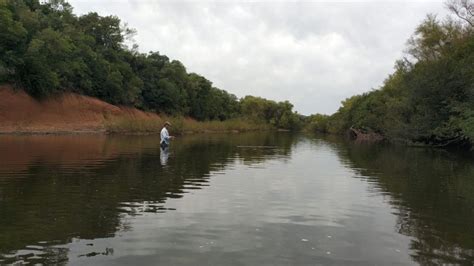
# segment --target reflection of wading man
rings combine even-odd
[[[167,163],[169,156],[169,149],[168,147],[162,148],[161,146],[160,151],[160,162],[162,166],[165,166]]]

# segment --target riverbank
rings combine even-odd
[[[111,119],[107,121],[105,126],[106,128],[105,132],[111,134],[151,134],[158,133],[161,129],[165,121],[170,121],[171,125],[171,134],[175,134],[179,135],[199,133],[235,133],[253,131],[257,131],[272,130],[273,128],[266,124],[260,124],[242,119],[233,119],[222,121],[197,121],[193,119],[181,117],[174,117],[160,116],[159,118],[143,119],[136,119],[128,117],[120,117]]]
[[[242,119],[235,119],[223,121],[208,121],[202,122],[182,117],[169,117],[150,112],[146,112],[133,108],[113,105],[95,98],[71,93],[67,93],[42,100],[35,99],[21,90],[14,90],[10,85],[1,85],[0,90],[0,134],[107,134],[111,133],[130,134],[150,134],[159,133],[165,120],[172,122],[172,134],[184,134],[206,132],[240,132],[272,129],[269,125],[256,123]]]

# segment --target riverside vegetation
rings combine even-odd
[[[136,131],[155,132],[164,118],[173,120],[177,131],[238,131],[274,128],[299,129],[304,125],[308,131],[341,134],[352,131],[367,138],[395,140],[438,146],[451,146],[472,147],[474,142],[474,4],[472,0],[450,0],[445,4],[454,15],[442,20],[431,14],[419,25],[407,44],[406,56],[395,63],[395,70],[379,89],[347,98],[337,112],[331,115],[317,114],[306,117],[294,112],[292,104],[287,101],[278,102],[250,95],[240,99],[224,90],[214,87],[211,81],[195,73],[188,73],[181,62],[172,60],[158,52],[140,53],[137,46],[127,46],[135,31],[122,24],[117,16],[101,16],[94,12],[79,16],[75,15],[70,4],[63,0],[53,0],[42,2],[35,0],[2,0],[0,7],[0,83],[13,84],[39,99],[67,92],[71,92],[98,98],[112,104],[133,107],[146,111],[159,113],[161,118],[153,120],[114,119],[107,122],[106,128],[112,132]]]
[[[111,119],[106,122],[105,125],[107,132],[114,133],[125,133],[136,132],[141,134],[159,132],[163,126],[165,121],[171,121],[173,134],[199,133],[206,132],[233,132],[256,131],[270,130],[273,128],[270,124],[264,123],[258,123],[251,120],[239,118],[230,119],[222,121],[217,120],[205,121],[197,121],[193,119],[188,119],[181,117],[170,117],[162,116],[158,118],[143,119],[121,118]]]
[[[251,130],[269,128],[297,129],[301,127],[303,117],[293,111],[293,105],[287,101],[277,102],[257,97],[249,96],[239,99],[234,95],[213,86],[211,81],[195,73],[188,73],[184,65],[176,60],[172,60],[158,52],[140,53],[136,44],[130,47],[125,44],[133,37],[135,31],[122,24],[117,16],[101,16],[94,12],[80,16],[74,15],[72,6],[64,0],[39,1],[35,0],[2,0],[0,6],[0,83],[13,84],[39,100],[67,92],[95,97],[112,104],[138,108],[145,111],[158,113],[163,117],[174,117],[176,129],[187,131],[204,131]],[[161,120],[153,120],[133,121],[133,119],[119,119],[108,122],[107,126],[110,131],[153,131],[160,127]]]
[[[394,71],[379,89],[351,97],[345,100],[337,112],[331,115],[316,114],[309,117],[311,130],[328,133],[342,133],[352,129],[358,133],[407,142],[439,146],[453,146],[472,147],[474,143],[474,2],[469,0],[446,1],[446,7],[454,14],[441,21],[434,15],[429,15],[416,29],[415,34],[407,41],[406,57],[396,62]]]

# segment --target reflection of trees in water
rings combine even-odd
[[[46,138],[29,144],[22,152],[35,154],[34,158],[19,154],[22,163],[22,179],[10,179],[0,174],[0,254],[23,248],[28,245],[51,245],[52,240],[59,240],[56,244],[68,243],[75,237],[89,239],[113,236],[119,230],[127,230],[128,226],[122,218],[126,214],[136,215],[145,212],[164,212],[168,210],[165,205],[166,198],[180,198],[188,189],[199,189],[205,187],[211,172],[223,170],[230,163],[239,160],[249,163],[254,163],[279,156],[285,156],[289,154],[293,140],[288,134],[239,134],[237,135],[189,136],[176,141],[172,145],[166,168],[160,164],[159,138],[155,136],[141,137],[112,137],[104,139],[98,144],[97,139],[87,137],[93,144],[81,137],[61,139],[62,149],[38,149],[33,153],[36,144],[44,146],[43,140],[53,145],[51,139]],[[67,249],[47,248],[42,250],[41,261],[52,263],[63,261],[67,256]],[[271,145],[279,147],[274,149],[239,149],[238,145]],[[81,141],[81,155],[71,156],[76,150],[67,150],[67,147],[78,147],[72,142]],[[30,261],[38,261],[37,257],[31,259],[30,255],[22,256]],[[91,147],[93,151],[89,158],[87,147]],[[8,145],[15,145],[10,138]],[[25,138],[16,140],[24,143]],[[7,160],[9,156],[2,155]]]
[[[384,145],[352,144],[332,139],[330,143],[338,153],[342,161],[356,171],[357,174],[370,180],[377,190],[390,195],[390,204],[396,209],[395,213],[398,217],[396,230],[401,234],[413,237],[410,248],[414,252],[412,256],[415,261],[421,264],[426,265],[450,263],[471,265],[474,258],[474,166],[472,155],[462,155],[439,150],[433,150]]]

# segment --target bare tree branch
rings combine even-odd
[[[458,17],[466,22],[472,27],[474,27],[474,4],[473,0],[448,0],[446,3],[446,7]]]

